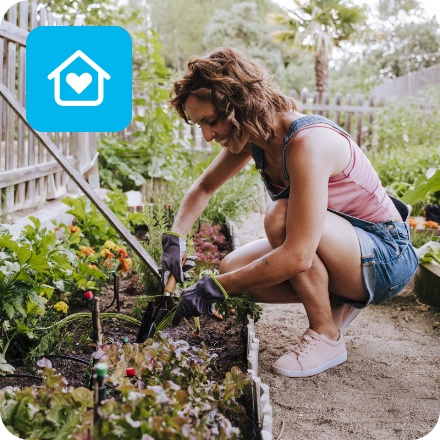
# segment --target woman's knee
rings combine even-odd
[[[279,247],[284,243],[286,235],[286,225],[287,209],[288,199],[281,199],[273,202],[269,205],[266,211],[264,223],[265,231],[269,242],[273,248]]]
[[[221,261],[219,268],[219,273],[222,274],[230,272],[237,269],[236,265],[234,262],[234,258],[233,253],[229,253],[231,254],[226,255]]]

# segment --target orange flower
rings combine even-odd
[[[108,258],[104,260],[102,264],[104,265],[102,266],[108,267],[112,267],[113,263],[110,258]]]
[[[123,272],[128,272],[130,269],[132,265],[132,260],[129,258],[121,258],[121,257],[117,259],[120,261],[120,270]]]
[[[119,256],[124,258],[128,257],[128,253],[126,249],[122,247],[117,247],[116,250]]]
[[[425,225],[425,228],[436,229],[440,228],[439,227],[439,223],[438,223],[434,221],[425,221],[423,224],[424,227]]]
[[[93,248],[86,246],[80,246],[80,255],[90,256],[91,255],[95,254],[95,252]]]
[[[101,256],[108,259],[116,257],[115,256],[109,249],[105,248],[104,248],[101,252]]]
[[[414,218],[410,218],[408,221],[408,223],[411,228],[415,228],[418,224],[418,221]]]
[[[98,269],[98,267],[96,265],[92,264],[88,264],[88,267],[92,269]]]
[[[68,227],[70,231],[72,234],[80,231],[80,228],[76,226],[70,225],[68,225]]]

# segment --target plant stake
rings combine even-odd
[[[102,405],[103,400],[105,400],[106,396],[106,388],[104,384],[104,380],[108,377],[108,368],[107,364],[103,363],[96,364],[94,369],[95,371],[93,375],[94,387],[93,386],[94,392],[94,419],[95,429],[98,422],[99,422],[99,418],[98,407]]]
[[[120,312],[120,305],[119,286],[119,277],[115,270],[113,273],[114,280],[113,278],[114,284],[114,296],[116,300],[116,308],[117,312]]]
[[[92,309],[92,314],[93,336],[93,341],[98,345],[102,344],[102,331],[100,317],[100,308],[99,301],[100,303],[100,298],[95,297],[93,300],[94,307]]]

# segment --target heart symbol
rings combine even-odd
[[[66,77],[66,82],[74,89],[77,94],[81,94],[90,84],[92,82],[92,78],[91,74],[87,73],[84,73],[80,76],[74,73],[69,73]]]

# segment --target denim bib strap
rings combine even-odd
[[[304,128],[314,124],[323,123],[331,126],[343,134],[351,138],[349,134],[334,122],[322,116],[312,114],[314,115],[308,115],[293,121],[289,128],[288,134],[284,137],[283,155],[282,156],[284,176],[287,181],[290,182],[290,177],[289,177],[286,165],[286,153],[287,145],[291,138],[299,131]]]
[[[307,115],[292,122],[290,126],[287,134],[284,139],[283,153],[282,160],[283,172],[286,180],[290,183],[290,178],[287,171],[286,162],[286,147],[291,138],[300,130],[308,126],[319,123],[323,123],[331,126],[348,137],[352,137],[348,133],[332,121],[320,115]],[[270,184],[267,180],[264,171],[264,157],[263,150],[252,143],[252,155],[255,162],[256,169],[260,172],[261,177],[272,200],[277,200],[290,197],[290,186],[286,187],[284,190],[277,194],[272,191]]]

